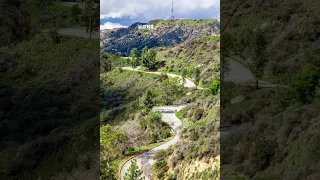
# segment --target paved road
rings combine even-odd
[[[232,59],[228,59],[229,63],[229,66],[230,70],[225,78],[225,81],[229,81],[230,82],[248,84],[253,83],[255,79],[253,75],[249,69],[245,66],[237,61],[236,61]],[[259,87],[266,88],[274,88],[279,86],[278,84],[274,84],[263,81],[259,81]],[[137,71],[147,73],[156,74],[160,75],[162,73],[160,72],[153,72],[138,70],[140,67],[135,68],[129,67],[122,67],[122,69],[126,70]],[[186,84],[185,82],[184,86],[190,88],[194,88],[196,87],[194,83],[194,82],[189,79],[186,79]],[[182,79],[182,76],[174,74],[166,73],[169,77],[178,77]],[[198,87],[198,89],[206,89],[208,88],[204,88]]]
[[[176,117],[174,112],[170,113],[166,112],[161,112],[162,116],[162,120],[169,123],[170,127],[175,131],[175,135],[173,139],[141,155],[134,157],[137,161],[139,166],[143,171],[146,180],[150,180],[151,171],[152,165],[156,162],[153,158],[155,154],[161,150],[168,149],[170,145],[176,144],[179,140],[180,134],[180,130],[183,124],[180,120]],[[254,81],[254,77],[248,68],[240,63],[234,60],[230,59],[229,64],[230,71],[225,80],[237,83],[249,83]],[[221,136],[225,137],[231,130],[239,128],[238,126],[232,126],[228,127],[221,127],[219,131]],[[122,180],[124,179],[125,173],[131,164],[131,159],[122,166],[120,174]],[[163,110],[163,109],[172,111],[179,110],[186,106],[166,106],[159,108]],[[124,67],[121,69],[126,70],[137,71],[147,73],[156,74],[160,75],[162,72],[150,72],[139,70],[138,71],[139,67],[134,69],[131,67]],[[276,87],[279,85],[268,83],[260,80],[259,85],[261,87],[266,87],[271,88]],[[194,83],[190,80],[186,79],[185,87],[192,88],[196,87]],[[173,74],[167,73],[168,77],[177,77],[182,78],[181,76]],[[155,110],[160,110],[159,109],[154,109]]]
[[[137,70],[141,67],[134,68],[130,67],[122,67],[123,70],[128,70],[142,72],[146,73],[155,74],[161,75],[162,72],[155,72],[147,71]],[[186,78],[186,83],[185,81],[184,87],[191,88],[195,88],[196,86],[193,81],[190,81],[192,80]],[[170,77],[174,77],[172,78],[179,77],[181,80],[182,78],[182,76],[174,74],[169,73],[165,73]],[[199,87],[196,89],[205,89],[207,88],[203,88]]]
[[[240,63],[232,59],[228,59],[229,63],[229,66],[230,70],[226,77],[225,76],[225,81],[227,81],[237,83],[253,83],[255,78],[254,77],[250,70],[247,67]],[[259,81],[259,87],[270,88],[274,88],[280,85],[277,84],[274,84],[263,81]]]
[[[85,28],[62,28],[58,30],[58,32],[59,34],[75,36],[80,37],[89,38],[90,36],[90,34],[86,32]],[[100,39],[100,33],[98,32],[93,32],[92,35],[92,39]]]
[[[137,156],[130,160],[125,163],[122,167],[120,171],[121,180],[125,180],[124,179],[125,174],[130,166],[133,159],[137,159],[137,164],[143,171],[145,178],[145,180],[150,180],[151,175],[151,171],[152,165],[156,162],[153,158],[155,154],[161,150],[164,150],[170,148],[168,147],[175,144],[179,141],[180,137],[181,128],[184,124],[176,117],[175,112],[180,110],[186,106],[182,105],[179,105],[181,106],[165,106],[152,109],[155,111],[162,110],[169,111],[173,111],[171,112],[161,112],[163,121],[168,123],[173,130],[174,130],[175,134],[174,138],[167,142],[149,151]]]

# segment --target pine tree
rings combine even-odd
[[[186,69],[183,69],[182,74],[182,79],[183,87],[186,82],[187,69],[186,71]]]
[[[154,106],[154,104],[152,98],[153,94],[152,94],[151,90],[148,89],[143,96],[141,100],[142,106],[143,107],[149,110]]]
[[[84,6],[84,10],[83,8],[81,19],[83,24],[86,28],[86,32],[89,33],[90,37],[90,41],[92,37],[92,32],[93,32],[98,29],[98,24],[99,24],[97,20],[98,18],[99,10],[99,6],[95,8],[94,5],[96,4],[91,0],[84,0],[83,2]]]
[[[137,164],[137,162],[134,158],[131,162],[131,165],[125,175],[124,179],[127,180],[144,180],[145,178],[143,177],[143,173],[139,168]]]
[[[143,61],[146,57],[148,52],[148,48],[146,45],[142,50],[141,58]]]
[[[251,52],[252,50],[251,57],[251,65],[250,63],[252,73],[255,77],[255,85],[256,89],[258,89],[259,81],[262,77],[264,73],[266,62],[265,57],[265,53],[264,53],[266,45],[266,42],[260,30],[258,29],[254,31],[253,34],[250,45],[251,45]]]
[[[136,67],[138,64],[139,60],[139,56],[138,49],[137,48],[133,48],[131,51],[130,55],[132,68],[136,68]]]
[[[78,4],[74,5],[71,7],[71,16],[74,22],[79,23],[80,19],[79,21],[79,17],[81,14],[81,10]]]
[[[152,49],[148,50],[147,46],[146,48],[145,46],[142,50],[142,57],[141,55],[142,64],[143,66],[149,69],[156,69],[158,64],[158,62],[156,58],[157,54],[156,50]]]
[[[115,174],[116,174],[115,170],[111,167],[109,160],[102,160],[100,163],[100,180],[116,180]]]
[[[227,76],[230,70],[229,63],[229,62],[226,57],[225,55],[221,54],[220,63],[220,76],[221,82],[224,82],[224,80]]]
[[[196,67],[194,73],[194,77],[196,88],[196,90],[198,86],[200,81],[200,71],[198,67]]]

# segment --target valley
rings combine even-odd
[[[217,80],[219,76],[218,64],[219,60],[219,38],[215,38],[211,31],[195,33],[191,31],[184,32],[186,37],[190,37],[189,41],[185,38],[170,45],[166,42],[149,46],[143,43],[138,46],[128,44],[116,50],[120,55],[106,49],[102,49],[101,58],[102,69],[101,78],[102,88],[101,101],[102,105],[101,112],[102,129],[107,126],[114,130],[118,129],[123,131],[121,140],[118,138],[108,141],[110,147],[117,146],[111,151],[105,148],[101,151],[105,154],[103,162],[103,177],[111,177],[117,179],[127,179],[132,173],[134,169],[146,179],[155,179],[172,178],[183,179],[185,175],[213,178],[219,178],[218,162],[219,149],[219,134],[218,130],[219,118],[219,85]],[[155,29],[147,30],[156,32],[145,37],[145,42],[157,36],[156,33],[162,33],[169,36],[171,34],[166,32],[170,23],[178,28],[195,28],[204,27],[215,29],[214,20],[181,20],[181,22],[152,21],[148,23],[155,23]],[[112,47],[118,48],[112,45],[112,38],[117,38],[117,42],[122,42],[122,38],[130,41],[129,35],[137,23],[126,29],[108,30],[101,40]],[[207,48],[200,48],[187,55],[189,58],[176,58],[166,56],[167,50],[173,49],[170,56],[183,44],[187,47],[201,43],[207,44]],[[189,136],[191,132],[196,133],[203,128],[208,130],[198,138],[211,143],[196,146],[207,153],[192,149],[195,135]],[[197,65],[202,64],[197,52],[204,52],[203,56],[207,59],[202,63],[211,65],[206,70],[206,75],[200,74],[205,70]],[[190,160],[204,167],[201,172],[194,172],[193,166],[188,166],[185,162]],[[106,98],[113,97],[121,101],[113,105],[106,102],[117,102]],[[183,148],[187,156],[180,158],[181,148]],[[182,69],[172,69],[171,62],[176,62],[176,66]],[[164,133],[172,129],[174,133],[166,137]],[[177,110],[173,112],[165,112],[164,109]],[[129,49],[128,53],[122,51],[123,47]],[[190,65],[185,66],[184,61],[190,61]],[[139,150],[141,146],[150,147]],[[194,57],[198,55],[199,61]],[[163,110],[157,113],[157,109]],[[157,146],[151,144],[156,142]],[[197,155],[200,159],[193,157]],[[105,134],[106,130],[100,133]],[[180,34],[176,32],[174,36]]]

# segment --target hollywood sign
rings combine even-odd
[[[139,24],[138,29],[153,29],[154,27],[154,25],[140,25]]]

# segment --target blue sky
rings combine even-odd
[[[100,0],[100,29],[111,29],[121,27],[126,27],[136,22],[147,22],[151,20],[158,19],[168,19],[169,15],[171,11],[171,6],[172,0]],[[176,18],[201,19],[212,18],[220,20],[220,0],[174,0],[174,9]]]

